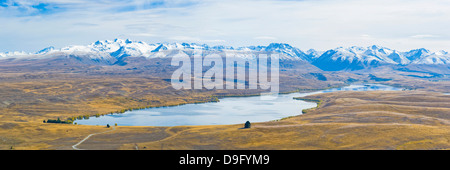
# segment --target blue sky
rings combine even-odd
[[[234,46],[259,45],[266,45],[272,42],[279,42],[288,43],[303,50],[314,49],[325,50],[342,46],[367,46],[375,44],[404,51],[423,47],[434,51],[441,50],[450,50],[450,2],[443,0],[428,1],[424,0],[304,0],[300,1],[290,0],[154,0],[16,0],[0,0],[0,52],[13,51],[34,52],[49,46],[59,48],[70,45],[86,45],[98,40],[102,40],[119,38],[143,41],[150,43],[167,42],[184,42],[205,43],[211,45],[220,44]]]

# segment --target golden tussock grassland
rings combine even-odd
[[[376,76],[391,79],[380,83],[408,88],[408,91],[385,92],[336,92],[304,97],[311,101],[320,101],[318,108],[306,110],[305,114],[284,119],[258,123],[252,122],[252,128],[242,129],[244,121],[237,125],[199,126],[158,127],[135,127],[117,126],[114,131],[93,136],[77,147],[84,149],[241,149],[450,149],[450,96],[441,94],[450,88],[450,83],[446,81],[432,81],[407,77],[395,72],[380,72]],[[47,123],[43,123],[44,120],[59,118],[65,120],[72,117],[91,116],[121,112],[125,110],[213,101],[217,100],[216,96],[234,96],[255,95],[260,91],[224,90],[173,90],[165,76],[143,73],[136,73],[136,70],[115,70],[111,67],[105,68],[98,66],[75,68],[68,67],[63,70],[25,71],[27,68],[1,66],[0,73],[0,149],[69,149],[90,134],[110,130],[103,126],[95,126]],[[280,88],[282,92],[293,91],[308,91],[340,86],[353,82],[375,82],[366,75],[343,72],[322,72],[327,80],[317,80],[304,70],[289,70],[280,74]]]

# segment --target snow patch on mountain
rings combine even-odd
[[[187,43],[165,43],[149,44],[145,42],[119,39],[111,40],[97,41],[88,45],[73,45],[57,49],[51,46],[43,49],[35,53],[17,52],[12,52],[0,53],[0,59],[35,59],[62,56],[75,58],[81,61],[92,60],[96,62],[113,63],[119,60],[129,57],[164,58],[173,56],[180,52],[191,54],[195,51],[208,51],[203,55],[214,52],[219,52],[224,54],[233,55],[247,59],[251,59],[255,58],[257,54],[266,53],[278,53],[281,60],[304,61],[309,62],[316,66],[325,70],[353,70],[386,64],[404,65],[413,64],[450,64],[450,54],[445,51],[432,52],[423,48],[402,52],[375,45],[367,47],[362,47],[354,46],[346,48],[340,47],[326,51],[317,51],[311,48],[305,52],[297,48],[285,43],[272,43],[267,46],[247,46],[234,48],[234,47],[218,45],[219,46],[209,46],[205,44]]]
[[[413,64],[450,64],[450,56],[448,52],[444,51],[440,50],[442,51],[435,52],[428,55],[426,55],[423,57],[421,57],[413,62]]]

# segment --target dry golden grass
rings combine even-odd
[[[164,127],[118,127],[117,132],[98,135],[79,147],[92,148],[117,149],[144,149],[273,149],[425,149],[429,150],[436,149],[450,149],[450,125],[448,117],[450,110],[450,97],[436,93],[414,92],[342,92],[322,94],[309,97],[324,100],[322,106],[304,115],[278,121],[258,123],[252,123],[252,129],[241,129],[244,125],[196,126]],[[428,95],[421,100],[414,99],[423,95]],[[126,139],[119,137],[119,133],[125,135]],[[403,108],[406,105],[408,109]]]
[[[64,124],[51,124],[23,122],[22,123],[12,122],[0,122],[0,149],[15,149],[19,150],[26,149],[26,150],[33,149],[55,149],[59,150],[66,149],[72,149],[71,146],[75,144],[79,141],[86,137],[88,134],[105,131],[106,129],[105,127],[95,126],[80,126]]]
[[[450,143],[450,103],[450,96],[437,93],[414,91],[389,92],[377,91],[375,92],[342,92],[321,94],[307,97],[313,99],[319,99],[323,101],[320,107],[310,111],[306,114],[277,121],[253,123],[251,129],[241,129],[243,124],[235,125],[203,126],[151,127],[126,127],[118,126],[116,131],[94,136],[77,147],[84,149],[137,149],[171,149],[450,149]],[[29,149],[73,149],[70,147],[90,134],[109,130],[103,126],[72,125],[62,124],[43,124],[41,115],[27,116],[10,109],[6,114],[2,114],[0,125],[0,149]],[[90,100],[90,108],[105,109],[121,109],[120,105],[106,103],[122,102],[123,98]],[[55,113],[54,116],[62,116]]]
[[[169,83],[160,79],[140,77],[115,78],[97,77],[94,76],[86,78],[79,77],[71,78],[62,77],[53,79],[17,79],[5,81],[0,81],[0,95],[2,98],[0,101],[0,149],[40,149],[71,149],[72,145],[91,133],[103,130],[106,130],[102,127],[88,126],[80,126],[60,124],[44,124],[43,120],[60,118],[64,120],[70,117],[85,115],[107,114],[125,109],[136,108],[142,108],[152,106],[162,106],[196,102],[206,102],[210,99],[211,93],[206,92],[202,93],[197,93],[193,91],[183,91],[179,92],[172,90]],[[65,144],[58,144],[61,142]]]
[[[243,125],[161,127],[119,127],[114,131],[93,136],[78,147],[86,149],[135,149],[136,145],[140,149],[448,149],[450,136],[449,122],[450,118],[450,96],[441,94],[417,91],[402,91],[398,92],[340,92],[308,96],[312,99],[320,99],[322,102],[319,108],[308,110],[307,114],[271,122],[253,123],[251,129],[240,129]],[[152,77],[147,74],[135,74],[134,70],[129,71],[124,68],[118,71],[116,67],[82,66],[78,69],[69,68],[39,71],[22,72],[21,68],[1,66],[0,71],[0,125],[0,149],[72,149],[72,146],[90,134],[109,130],[102,126],[90,126],[42,123],[43,120],[60,118],[64,120],[69,117],[85,115],[107,114],[125,109],[153,106],[162,106],[211,101],[211,95],[249,95],[259,91],[226,90],[208,91],[183,90],[179,91],[171,89],[170,83],[158,76]],[[307,69],[282,72],[280,88],[286,91],[319,89],[342,85],[350,78],[368,81],[367,76],[343,72],[323,73],[328,77],[327,81],[311,79]],[[391,73],[387,78],[381,74],[377,77],[395,79],[382,83],[414,89],[441,92],[449,92],[449,81],[435,82],[419,79],[411,79]],[[152,69],[146,71],[160,72],[162,68]]]

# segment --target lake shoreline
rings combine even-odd
[[[290,100],[301,100],[302,97],[315,94],[316,93],[320,93],[338,91],[347,91],[352,90],[359,91],[378,90],[383,88],[400,90],[395,87],[389,85],[370,83],[357,83],[349,85],[338,87],[339,88],[333,87],[327,88],[323,90],[316,91],[307,93],[302,93],[298,90],[289,92],[283,92],[278,94],[287,95],[282,98],[286,98],[289,94],[298,93],[300,96],[291,97]],[[222,101],[218,100],[218,101],[209,102],[187,103],[180,104],[176,105],[164,106],[152,107],[148,107],[144,109],[128,109],[123,112],[118,114],[130,113],[137,114],[136,112],[149,112],[149,115],[145,116],[157,116],[157,118],[162,117],[170,117],[170,115],[163,114],[151,109],[174,108],[171,106],[182,106],[187,108],[191,108],[198,104],[202,104],[202,106],[206,106],[203,104],[215,103],[219,103]],[[305,114],[308,110],[317,108],[319,106],[317,101],[313,101],[303,100],[305,103],[300,106],[294,106],[297,107],[301,107],[297,109],[301,109],[299,113],[294,115],[294,113],[288,113],[280,112],[280,115],[291,114],[280,118],[268,119],[261,121],[252,121],[255,122],[263,122],[274,121],[282,119],[286,119],[286,117],[299,116],[297,115]],[[257,96],[261,94],[252,94],[250,95],[242,95],[224,96],[214,97],[222,99],[226,99],[227,101],[238,100],[243,97],[248,97],[252,98]],[[202,125],[217,125],[236,124],[234,123],[228,123],[196,124],[186,124],[178,125],[178,124],[172,126],[179,126]],[[232,114],[224,118],[228,119],[230,116],[230,121],[236,118],[236,113],[232,112]],[[209,112],[205,115],[211,117],[211,113],[217,110],[211,109],[213,110],[202,111],[201,114],[206,114],[202,112]],[[83,124],[87,122],[83,121],[84,119],[80,121],[75,119],[74,123],[82,122],[83,125],[97,125],[102,124]],[[123,126],[166,126],[164,125],[120,125]],[[110,115],[114,116],[116,114],[112,113],[101,116],[97,116],[94,119]],[[181,117],[191,114],[187,112],[183,112],[185,114],[177,115]],[[202,121],[203,117],[199,117],[197,121],[195,118],[194,122]],[[309,106],[306,108],[300,108],[310,104],[314,104],[314,106]],[[127,116],[117,116],[117,118],[122,118]],[[192,117],[184,117],[187,119],[193,119]],[[375,89],[364,89],[369,87]],[[199,115],[194,113],[194,117]],[[226,120],[221,120],[218,122],[222,122]],[[250,110],[251,113],[256,111]],[[350,89],[356,87],[358,89]],[[285,103],[290,105],[293,103]],[[134,115],[126,115],[129,116],[136,116]],[[187,105],[189,104],[195,104],[193,105]],[[231,107],[235,107],[232,104]],[[227,114],[229,112],[223,112]],[[155,121],[154,119],[149,121]],[[171,110],[176,110],[175,108]],[[192,110],[188,110],[192,112]],[[159,113],[155,115],[155,113]],[[240,112],[240,110],[237,111]]]
[[[231,95],[214,95],[211,97],[215,97],[218,99],[214,101],[199,101],[188,103],[171,104],[167,105],[155,106],[150,106],[138,108],[133,108],[123,109],[119,111],[106,113],[105,114],[85,115],[81,115],[67,118],[66,121],[71,121],[71,125],[72,124],[76,123],[77,120],[83,120],[91,118],[89,117],[93,117],[97,118],[101,116],[114,115],[119,114],[123,114],[128,111],[141,110],[149,109],[154,108],[158,108],[173,107],[186,105],[191,104],[198,104],[211,103],[220,102],[220,99],[229,98],[248,97],[261,96],[261,93],[257,93],[253,94]],[[333,86],[325,88],[319,89],[298,89],[294,91],[279,92],[278,94],[286,94],[308,92],[312,92],[330,89],[335,88],[340,88],[352,85],[350,84],[346,84],[342,86]],[[92,125],[95,126],[97,125]]]

